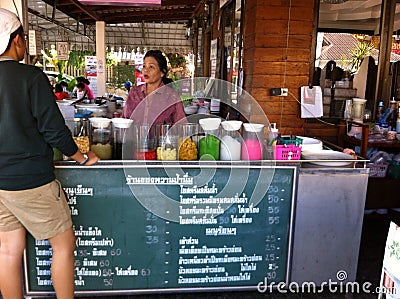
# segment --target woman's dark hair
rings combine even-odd
[[[16,30],[12,33],[11,33],[10,37],[9,42],[5,51],[9,50],[10,49],[12,40],[18,35],[23,36],[24,32],[23,30],[23,26],[21,24],[21,26],[16,29],[18,30]]]
[[[83,82],[79,82],[76,86],[77,88],[81,88],[84,89],[85,87],[84,83]]]
[[[147,57],[151,57],[155,59],[158,63],[160,70],[164,75],[162,78],[162,82],[166,85],[172,82],[172,79],[166,77],[166,76],[168,72],[168,65],[167,60],[160,50],[150,50],[145,54],[144,59]]]
[[[55,86],[55,92],[63,92],[63,88],[61,84],[59,83],[58,82]]]
[[[78,76],[80,77],[76,77],[77,84],[78,83],[83,83],[87,85],[90,85],[90,81],[86,78],[82,76]]]

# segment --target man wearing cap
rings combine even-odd
[[[23,28],[17,16],[10,11],[0,8],[0,174],[0,290],[3,298],[8,299],[22,298],[22,289],[21,266],[26,234],[26,229],[37,239],[48,239],[52,247],[52,282],[58,298],[72,299],[74,295],[74,258],[75,240],[70,211],[60,183],[55,179],[52,148],[56,148],[82,165],[92,165],[99,160],[93,152],[83,154],[78,150],[58,108],[47,76],[38,68],[20,63],[26,51],[26,43]]]

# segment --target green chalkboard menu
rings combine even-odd
[[[77,294],[123,294],[161,292],[185,292],[199,288],[203,290],[246,289],[256,289],[259,283],[271,283],[288,282],[295,194],[298,170],[296,166],[285,165],[279,166],[247,165],[223,163],[205,164],[141,163],[121,164],[102,164],[92,167],[81,167],[62,165],[56,166],[56,174],[68,196],[76,238],[75,265],[75,288]],[[44,296],[53,293],[50,271],[52,253],[48,241],[38,241],[28,236],[24,263],[25,267],[24,276],[27,295]]]

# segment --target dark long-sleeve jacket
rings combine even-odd
[[[22,190],[37,187],[50,182],[54,179],[53,147],[58,148],[63,154],[70,156],[77,152],[77,147],[72,138],[71,134],[57,105],[47,77],[39,68],[10,60],[0,62],[0,190]]]

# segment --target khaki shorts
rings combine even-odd
[[[69,229],[72,225],[71,214],[65,195],[59,182],[55,180],[52,182],[36,188],[31,189],[14,191],[0,190],[0,231],[3,232],[11,231],[19,228],[24,227],[38,240],[49,239]]]

